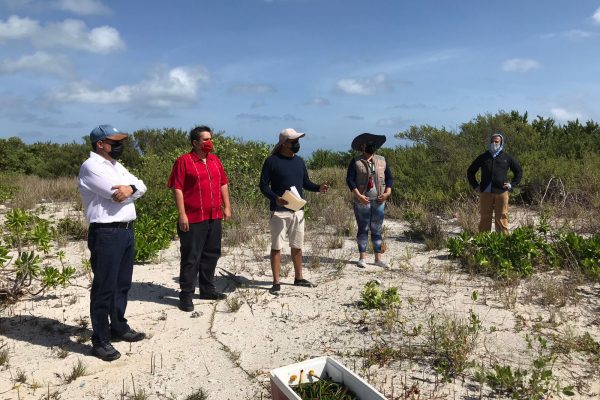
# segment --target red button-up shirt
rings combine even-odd
[[[183,194],[185,211],[187,215],[189,223],[196,223],[211,219],[223,219],[222,207],[221,186],[228,184],[228,178],[224,170],[222,163],[216,155],[209,153],[204,162],[197,154],[192,151],[179,157],[175,162],[167,184],[169,188],[182,190]]]

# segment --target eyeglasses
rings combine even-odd
[[[298,143],[300,141],[297,139],[295,140],[289,140],[289,143],[294,144]]]

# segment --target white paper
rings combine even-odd
[[[291,186],[290,189],[290,190],[297,198],[302,199],[300,195],[295,186]]]

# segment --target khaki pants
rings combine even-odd
[[[504,192],[499,194],[484,192],[480,193],[480,222],[478,227],[479,232],[490,231],[492,222],[492,214],[494,214],[495,226],[495,231],[507,234],[509,233],[508,224],[508,204],[509,196],[508,191]]]
[[[300,210],[295,212],[289,211],[277,211],[271,212],[271,217],[269,221],[271,236],[271,250],[280,250],[283,248],[286,238],[289,239],[290,248],[303,249],[304,233],[304,210]]]

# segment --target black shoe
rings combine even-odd
[[[121,341],[130,342],[135,342],[140,341],[146,338],[146,334],[142,332],[138,332],[130,328],[128,331],[121,335],[112,335],[112,341],[115,342]]]
[[[269,288],[269,293],[270,293],[274,295],[278,295],[281,289],[281,285],[278,283],[274,283],[270,289]]]
[[[199,296],[200,299],[207,300],[223,300],[227,298],[227,295],[223,293],[217,292],[214,292],[210,293],[201,293]]]
[[[317,286],[317,285],[305,279],[295,279],[294,281],[294,285],[297,286],[308,287],[312,288]]]
[[[194,311],[194,305],[191,297],[181,297],[179,303],[179,309],[185,312],[190,312]]]
[[[113,361],[117,359],[121,356],[120,352],[113,347],[111,343],[107,343],[103,344],[98,344],[93,346],[91,354],[97,357],[104,361]]]

